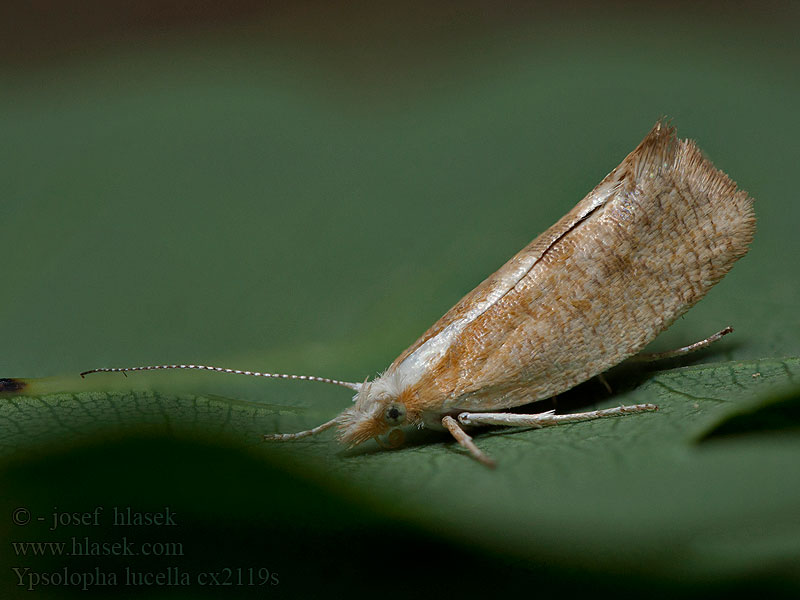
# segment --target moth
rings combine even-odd
[[[532,414],[514,414],[501,411],[558,395],[637,354],[660,333],[709,292],[747,251],[756,230],[752,199],[701,153],[692,141],[678,139],[673,127],[659,120],[640,144],[565,216],[531,242],[448,311],[374,380],[356,383],[318,377],[253,372],[198,365],[171,365],[98,369],[84,372],[166,369],[199,369],[276,378],[317,381],[343,386],[355,391],[353,404],[336,417],[312,429],[296,433],[264,435],[267,440],[296,440],[336,427],[342,443],[353,446],[389,433],[389,441],[397,440],[400,426],[415,426],[447,430],[475,459],[491,467],[495,463],[478,448],[465,429],[485,425],[541,427],[656,409],[656,405],[644,404],[562,415],[549,411]],[[727,329],[689,346],[649,358],[676,356],[706,346],[732,330]]]

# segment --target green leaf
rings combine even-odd
[[[704,442],[729,436],[758,435],[766,436],[778,432],[796,433],[800,431],[800,386],[795,384],[782,389],[772,390],[768,393],[763,393],[733,406],[718,418],[700,435],[699,440]],[[761,373],[755,372],[752,377],[761,377]]]
[[[289,406],[141,389],[129,392],[78,392],[42,395],[5,395],[0,403],[0,439],[7,454],[37,456],[47,447],[86,455],[86,447],[101,447],[118,438],[148,439],[153,435],[195,446],[193,450],[181,450],[185,469],[196,472],[217,450],[226,469],[241,460],[250,466],[253,490],[233,503],[243,515],[271,514],[297,494],[275,486],[273,470],[306,483],[305,493],[341,505],[361,506],[380,529],[388,523],[401,524],[451,547],[480,549],[530,567],[540,564],[617,576],[632,574],[672,582],[722,582],[770,575],[798,584],[795,564],[800,558],[800,476],[796,467],[800,438],[796,430],[774,435],[725,437],[712,444],[695,444],[698,431],[752,405],[752,397],[783,403],[785,386],[800,382],[800,358],[683,367],[650,375],[625,368],[612,374],[613,387],[641,383],[598,404],[658,402],[659,412],[535,430],[491,430],[477,436],[477,444],[499,462],[494,472],[473,461],[445,434],[411,431],[406,448],[387,452],[372,442],[346,452],[329,436],[283,444],[258,442],[262,433],[309,427],[330,416]],[[591,402],[603,387],[590,381],[564,397],[559,403]],[[203,492],[212,511],[233,501],[211,481]],[[318,531],[337,530],[343,522],[327,522],[319,514],[306,516]],[[163,460],[145,449],[141,461]],[[151,505],[159,492],[139,492]],[[12,467],[1,477],[20,478]],[[27,382],[29,392],[41,384]],[[32,463],[37,470],[47,462]]]

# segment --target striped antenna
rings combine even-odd
[[[85,371],[79,374],[83,378],[89,374],[101,372],[121,372],[124,374],[130,371],[141,371],[175,369],[187,369],[204,370],[225,373],[271,378],[297,380],[313,381],[338,385],[357,391],[361,389],[362,384],[358,383],[348,382],[323,377],[304,375],[280,374],[266,373],[225,368],[212,366],[198,365],[154,365],[152,366],[142,366],[122,368],[101,368]]]

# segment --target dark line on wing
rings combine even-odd
[[[573,231],[584,222],[599,209],[605,206],[609,202],[604,202],[594,207],[579,219],[549,244],[547,248],[543,251],[539,257],[521,277],[505,293],[478,315],[479,316],[515,289],[519,282],[523,280],[556,244],[563,240],[567,235]]]

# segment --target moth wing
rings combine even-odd
[[[395,360],[389,368],[391,370],[403,362],[426,342],[438,335],[447,327],[460,320],[473,321],[512,290],[530,271],[550,247],[569,231],[605,202],[619,184],[614,171],[610,174],[590,193],[556,223],[526,246],[464,297],[436,322]]]
[[[692,141],[676,139],[674,129],[659,122],[635,150],[569,213],[533,241],[450,310],[391,365],[389,371],[414,363],[416,375],[408,392],[423,399],[429,410],[490,410],[519,405],[558,394],[637,353],[697,301],[746,253],[756,227],[751,198],[701,154]],[[448,329],[457,328],[457,335],[447,335]],[[436,353],[428,351],[439,342]]]

